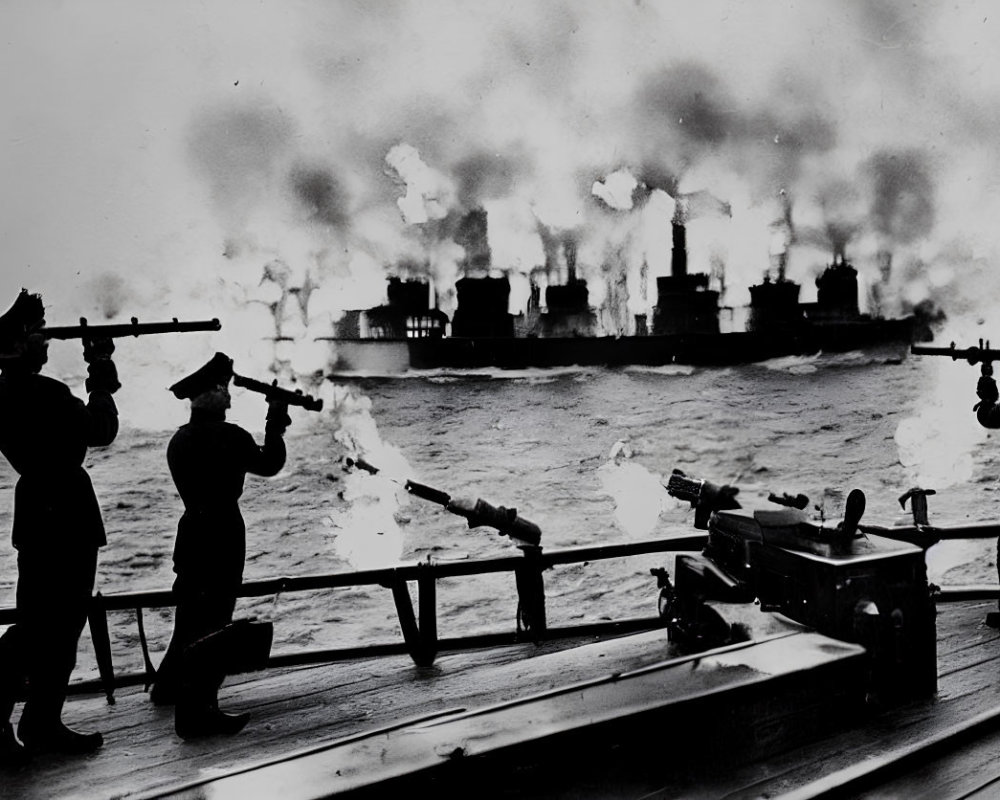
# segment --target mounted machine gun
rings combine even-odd
[[[776,612],[831,637],[864,645],[871,659],[871,692],[882,700],[895,701],[933,693],[936,687],[936,646],[934,605],[926,574],[924,549],[949,534],[927,523],[926,496],[932,492],[913,489],[899,500],[913,502],[913,526],[869,526],[860,524],[867,503],[863,491],[854,488],[847,497],[841,520],[812,519],[805,510],[809,500],[803,495],[771,494],[768,500],[780,507],[743,511],[735,499],[738,488],[696,480],[675,471],[666,487],[670,495],[689,502],[695,510],[695,526],[708,530],[708,543],[699,555],[680,554],[676,557],[674,582],[659,570],[660,608],[672,640],[693,651],[736,642],[745,638],[738,626],[727,622],[727,606],[758,603],[762,611]],[[959,529],[963,539],[969,535],[969,527]],[[996,535],[997,526],[990,526],[990,535]]]
[[[473,528],[485,526],[494,528],[502,535],[508,536],[520,546],[539,546],[541,537],[541,530],[538,525],[520,516],[515,508],[507,508],[503,506],[495,506],[481,499],[455,498],[443,491],[411,480],[407,480],[401,484],[408,493],[442,506],[448,511],[467,519],[469,528]],[[345,463],[348,467],[355,466],[372,474],[378,474],[379,469],[362,458],[348,458]]]
[[[483,500],[456,499],[446,492],[411,480],[400,481],[394,478],[388,479],[399,484],[410,494],[440,505],[450,512],[467,519],[469,528],[485,526],[492,527],[502,535],[508,536],[521,550],[524,556],[514,569],[518,603],[516,616],[518,632],[526,632],[539,642],[546,630],[545,594],[542,573],[546,567],[542,555],[540,526],[518,515],[516,509],[493,505]],[[433,660],[436,645],[431,643],[436,636],[436,628],[429,621],[427,626],[417,624],[405,585],[397,582],[391,585],[404,636],[417,663],[428,663]],[[426,582],[420,596],[421,619],[430,620],[432,615],[422,610],[433,605],[433,585]],[[380,469],[359,456],[345,459],[347,469],[356,467],[372,475],[379,475]]]

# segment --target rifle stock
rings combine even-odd
[[[291,390],[278,387],[276,380],[270,384],[234,373],[232,385],[265,395],[268,400],[277,400],[285,403],[290,406],[299,406],[311,411],[321,411],[323,407],[323,399],[304,394],[301,390]]]
[[[165,322],[140,323],[134,316],[129,323],[94,325],[88,324],[86,319],[81,317],[79,326],[65,326],[43,327],[37,331],[45,338],[62,340],[136,337],[145,335],[205,331],[219,331],[222,325],[218,319],[191,321],[180,321],[176,318]]]

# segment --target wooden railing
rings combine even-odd
[[[416,562],[369,570],[275,578],[243,582],[239,597],[261,597],[286,593],[377,585],[391,591],[403,641],[274,655],[268,659],[269,668],[331,662],[370,657],[408,654],[418,666],[431,666],[439,652],[551,640],[562,638],[617,634],[653,629],[665,623],[658,615],[555,627],[548,626],[543,572],[556,566],[659,553],[702,550],[708,534],[696,534],[615,544],[569,548],[545,551],[539,546],[520,545],[521,554],[456,562]],[[155,673],[145,637],[143,610],[176,605],[171,590],[94,594],[88,616],[100,679],[75,682],[70,688],[74,692],[104,691],[109,703],[114,703],[114,688],[151,683]],[[437,580],[505,572],[514,573],[518,600],[516,625],[513,630],[439,639],[437,624]],[[116,673],[113,663],[108,622],[109,612],[134,611],[146,670],[139,673]],[[1000,587],[993,585],[931,587],[932,599],[938,603],[1000,599]],[[0,626],[16,622],[16,609],[0,607]],[[946,538],[982,538],[985,534],[980,530]],[[415,582],[418,594],[415,612],[408,584]]]
[[[654,628],[664,624],[658,615],[552,628],[547,623],[543,572],[555,566],[667,552],[702,550],[707,539],[704,534],[543,551],[540,546],[521,545],[519,555],[454,562],[419,562],[361,571],[274,578],[243,583],[239,597],[254,597],[346,587],[381,586],[391,591],[403,640],[357,647],[319,650],[270,656],[269,667],[330,662],[372,656],[408,654],[418,666],[430,666],[440,651],[469,649],[567,637],[629,632]],[[147,647],[142,610],[176,605],[171,590],[145,592],[94,594],[89,611],[89,624],[100,677],[99,681],[80,681],[70,687],[75,692],[103,690],[109,703],[114,703],[115,687],[151,683],[155,673]],[[518,598],[518,614],[514,630],[440,639],[437,632],[437,583],[438,579],[506,572],[514,573]],[[136,617],[146,672],[119,674],[114,669],[108,622],[109,612],[133,611]],[[16,609],[0,608],[0,626],[16,622]],[[418,594],[416,612],[408,589],[411,582],[416,584]]]

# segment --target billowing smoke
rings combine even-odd
[[[872,224],[878,235],[884,238],[890,248],[894,245],[908,245],[921,238],[927,238],[932,234],[935,221],[935,188],[925,154],[917,151],[892,152],[886,151],[872,156],[866,166],[870,173],[873,186],[871,212]]]
[[[280,180],[281,165],[291,150],[294,125],[279,109],[240,104],[232,107],[195,111],[189,123],[189,164],[194,167],[209,187],[216,210],[237,233],[246,224],[248,216],[273,192],[275,181]]]
[[[316,341],[344,311],[385,302],[385,278],[402,270],[429,275],[445,313],[454,311],[454,282],[471,267],[524,278],[567,256],[551,243],[572,241],[576,273],[606,305],[607,327],[627,332],[632,315],[656,300],[649,287],[669,267],[670,223],[678,198],[688,197],[690,269],[725,275],[729,305],[781,254],[789,277],[812,289],[811,278],[837,254],[846,255],[869,284],[891,265],[880,303],[912,307],[932,296],[950,317],[1000,322],[983,300],[996,294],[997,151],[988,135],[1000,117],[1000,89],[980,77],[993,72],[992,27],[1000,23],[988,3],[822,1],[808,4],[577,0],[482,2],[473,14],[458,0],[411,0],[382,4],[262,1],[252,7],[221,0],[192,15],[180,7],[159,7],[152,27],[141,5],[2,5],[0,23],[16,34],[0,56],[0,65],[20,79],[0,86],[8,126],[2,164],[5,186],[3,295],[12,298],[22,285],[43,293],[53,324],[88,316],[221,318],[222,333],[120,345],[124,378],[163,387],[219,350],[231,353],[248,373],[269,371],[298,380],[323,372],[331,353]],[[714,198],[716,212],[693,215],[694,197]],[[117,274],[125,285],[94,291],[93,279]],[[466,221],[485,212],[485,235]]]
[[[307,211],[310,218],[335,228],[345,228],[349,219],[349,211],[341,184],[330,170],[318,167],[301,167],[293,168],[290,178],[296,195]]]
[[[129,282],[119,274],[106,272],[100,274],[93,278],[89,285],[99,307],[101,316],[105,320],[112,319],[123,313],[132,298]]]
[[[425,164],[416,148],[406,144],[401,144],[390,149],[385,158],[386,165],[404,186],[404,192],[397,202],[404,221],[409,224],[418,224],[441,219],[447,216],[454,204],[455,189],[451,179]]]

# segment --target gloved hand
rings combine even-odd
[[[115,348],[113,339],[105,337],[90,339],[83,339],[85,361],[90,364],[97,360],[106,359],[110,359],[114,352]]]
[[[289,406],[284,401],[276,400],[269,400],[265,426],[265,433],[276,433],[282,435],[291,423],[291,419],[287,412]]]
[[[96,391],[106,391],[112,394],[121,388],[116,367],[111,358],[115,348],[112,338],[101,337],[84,340],[84,357],[88,365],[88,377],[85,383],[85,387],[88,392]]]
[[[984,374],[979,380],[977,386],[977,395],[983,402],[995,403],[1000,397],[995,379]]]
[[[85,382],[86,392],[99,391],[105,391],[112,394],[122,387],[118,379],[116,366],[110,358],[102,358],[93,360],[88,366],[88,376]]]

